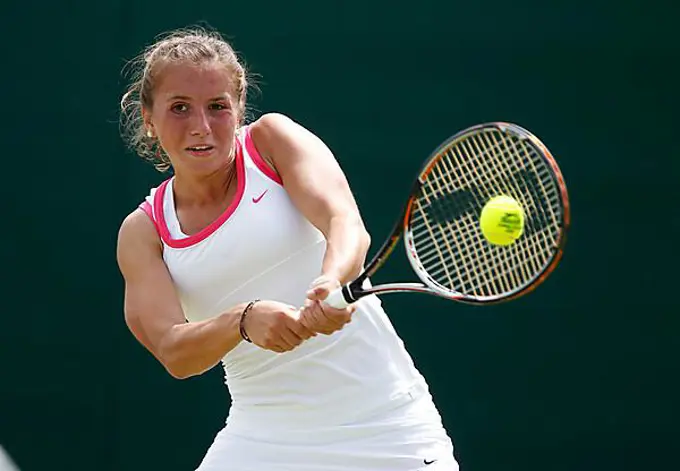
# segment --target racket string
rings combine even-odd
[[[430,262],[438,262],[436,266],[443,267],[448,279],[450,286],[454,284],[454,280],[450,279],[447,267],[450,265],[454,267],[457,272],[457,279],[461,279],[463,276],[460,272],[460,265],[447,263],[450,255],[453,251],[448,240],[456,240],[456,232],[451,223],[447,221],[446,224],[448,230],[446,234],[442,234],[443,238],[449,250],[443,253],[439,248],[439,244],[434,244],[431,246],[435,248],[435,253],[436,257],[428,257],[428,273],[435,270],[435,266],[430,266]],[[431,189],[424,185],[422,192],[424,199],[429,203],[431,202],[428,190]],[[427,221],[426,214],[422,210],[421,205],[416,206],[421,214],[422,220]],[[432,180],[434,184],[439,186],[439,182],[437,178]],[[437,278],[441,274],[442,270],[436,270]],[[436,197],[436,191],[431,192],[432,198]],[[430,240],[438,241],[437,237]],[[431,226],[427,223],[429,228]],[[441,228],[442,224],[439,225]]]
[[[443,237],[440,239],[436,236],[427,218],[423,220],[427,229],[429,237],[433,240],[439,240],[443,239],[447,246],[445,251],[443,252],[439,244],[434,244],[438,259],[444,268],[444,272],[446,275],[448,282],[451,286],[454,282],[449,272],[448,265],[444,262],[445,258],[445,253],[449,253],[453,250],[450,245],[448,239],[445,234],[442,234]],[[440,225],[436,225],[442,233],[443,231]]]
[[[421,186],[421,194],[414,203],[410,224],[410,229],[418,259],[423,268],[436,283],[455,292],[478,296],[492,296],[517,289],[530,282],[550,260],[558,239],[561,221],[561,204],[559,192],[545,158],[524,140],[495,129],[474,134],[452,144],[440,152]],[[526,220],[525,233],[515,244],[507,247],[490,246],[482,237],[478,218],[485,201],[500,194],[506,194],[518,200],[525,211]]]
[[[522,179],[518,179],[519,189],[511,188],[509,183],[506,182],[506,186],[505,191],[511,196],[525,206],[534,207],[534,202],[527,188],[526,184]],[[519,166],[526,163],[526,155],[519,152],[515,149],[515,156],[519,157],[519,160],[508,159],[504,159],[502,154],[497,161],[506,172],[511,175],[517,174],[521,169]],[[472,142],[481,147],[485,144],[493,149],[502,147],[502,143],[497,140],[492,133],[487,133],[480,136],[474,136]],[[528,278],[530,273],[534,267],[527,267],[526,264],[518,263],[523,269],[524,280]],[[474,138],[481,139],[482,137],[487,138],[491,137],[493,140],[493,144],[489,144],[489,139],[482,143],[479,142]],[[513,255],[517,256],[517,252],[514,254],[504,250],[505,254],[511,253],[510,258],[513,259]],[[524,199],[529,201],[523,202],[522,195],[528,195]],[[514,259],[513,262],[517,263],[520,260]]]
[[[538,204],[536,191],[523,179],[518,179],[517,183],[520,187],[519,198],[523,194],[527,200],[528,206],[532,209],[538,210],[541,216],[545,217],[545,211],[543,205]],[[526,166],[531,165],[534,173],[538,174],[531,158],[527,158],[531,149],[527,149],[526,144],[522,142],[522,149],[518,150],[515,142],[511,140],[510,143],[514,148],[514,153],[522,158],[522,163]],[[535,180],[541,187],[542,193],[545,194],[545,189],[543,185],[541,175]],[[484,135],[485,138],[489,138],[497,142],[497,138],[492,133],[490,136]],[[509,170],[517,173],[521,172],[522,169],[515,166],[515,168]],[[501,159],[501,164],[505,163],[505,161]],[[549,174],[544,174],[544,176],[549,176]],[[512,162],[516,164],[518,162]]]
[[[478,268],[470,271],[466,278],[457,278],[463,287],[479,286],[480,288],[476,295],[489,296],[500,291],[507,292],[517,286],[530,280],[530,275],[524,265],[515,263],[508,257],[504,255],[505,251],[501,248],[495,248],[495,255],[500,259],[499,263],[480,264],[478,253],[472,253],[468,252],[458,256],[451,254],[441,260],[436,251],[425,252],[420,260],[428,274],[436,280],[440,278],[444,266],[456,265],[461,266],[481,265],[482,269]],[[523,260],[537,266],[542,265],[547,261],[544,253],[536,251],[530,254]],[[421,244],[420,249],[426,248]]]
[[[541,183],[540,175],[537,180],[541,186],[542,193],[540,192],[537,194],[531,190],[525,182],[523,182],[528,191],[525,192],[527,198],[530,202],[530,208],[540,214],[540,217],[545,218],[545,210],[544,205],[540,204],[539,200],[541,194],[545,194],[545,188]],[[538,247],[545,247],[551,243],[547,240],[548,236],[543,230],[536,233],[538,233],[542,238],[542,245],[530,245],[524,242],[524,247],[527,253],[531,253],[533,248]],[[541,266],[532,264],[529,268],[535,273]],[[531,159],[525,159],[525,164],[528,160],[528,164],[532,166],[532,170],[535,172],[535,167]],[[525,263],[528,265],[530,261],[534,261],[534,257],[529,256]],[[510,145],[514,145],[516,151],[516,144],[514,141],[510,141]]]
[[[504,278],[494,278],[491,272],[475,270],[467,274],[467,278],[463,278],[461,282],[464,286],[468,285],[487,286],[495,290],[508,291],[510,288]],[[464,248],[463,253],[467,253],[472,256],[476,255],[479,260],[480,264],[488,266],[492,263],[491,254],[478,245],[475,248],[471,241],[474,241],[474,230],[468,220],[468,224],[459,228]],[[470,188],[473,184],[470,177],[475,175],[474,168],[469,168],[466,160],[461,159],[460,155],[456,154],[455,149],[451,149],[445,153],[442,160],[444,165],[451,171],[459,167],[458,175],[466,186]],[[471,266],[474,260],[464,260],[465,266]],[[483,203],[478,196],[476,203],[480,208]],[[493,294],[490,292],[480,292],[479,295],[488,295]],[[451,179],[451,186],[454,187],[455,183]],[[486,190],[486,182],[481,186]],[[474,248],[474,253],[472,251],[471,244]],[[451,160],[455,159],[455,164]],[[488,274],[492,278],[487,278]]]
[[[458,156],[458,163],[474,164],[478,162],[484,168],[485,172],[481,174],[482,177],[492,175],[493,177],[493,169],[489,167],[489,157],[497,158],[498,152],[503,150],[499,144],[483,149],[477,148],[475,153],[470,147],[466,141],[462,141],[460,148],[460,152],[465,154],[465,159],[459,154],[454,153],[459,149],[453,148],[451,153]],[[514,192],[509,183],[502,179],[492,179],[488,178],[481,178],[482,186],[486,200],[493,196],[498,190],[494,190],[495,186],[500,183],[503,192],[512,195]],[[489,250],[482,250],[486,256],[483,262],[488,266],[493,266],[493,253]],[[504,261],[509,264],[507,252],[504,252]],[[511,286],[513,282],[516,287],[518,280],[507,280]],[[511,289],[503,283],[502,289],[506,292]],[[478,295],[491,295],[492,293],[482,291]],[[477,280],[471,279],[468,284],[474,285]],[[468,181],[465,182],[471,187],[472,183]],[[484,201],[477,207],[482,208]],[[506,281],[501,276],[500,281]],[[488,282],[484,286],[490,287]],[[476,154],[477,158],[473,158]]]
[[[510,288],[505,279],[493,277],[493,273],[485,271],[474,271],[467,273],[467,278],[462,278],[460,282],[465,286],[473,285],[484,286],[488,287],[488,291],[479,293],[482,295],[489,295],[495,292],[502,291],[507,292]],[[490,255],[479,246],[475,247],[473,243],[467,243],[474,240],[473,228],[469,222],[459,228],[464,247],[464,253],[468,253],[471,257],[476,255],[482,264],[488,265],[491,262],[488,260]],[[455,154],[454,149],[450,149],[444,156],[442,160],[446,170],[455,172],[458,167],[458,175],[464,182],[466,186],[472,186],[468,173],[462,169],[467,170],[467,165],[463,164],[459,156]],[[465,260],[465,266],[471,266],[475,260]],[[484,203],[477,198],[476,205],[480,206]],[[451,187],[455,188],[455,182],[450,177]],[[473,249],[475,253],[471,253]],[[472,245],[474,249],[470,248]]]
[[[472,161],[468,156],[474,154],[463,148],[463,152],[466,158],[461,158],[460,154],[452,153],[457,149],[452,149],[446,153],[442,161],[449,164],[447,170],[443,172],[437,172],[438,167],[433,168],[433,174],[432,179],[433,185],[439,186],[440,193],[444,193],[441,189],[440,180],[447,176],[451,177],[451,171],[457,171],[457,176],[464,181],[466,188],[472,185],[468,179],[468,175],[477,174],[474,167],[468,167],[466,163]],[[497,290],[508,291],[510,287],[505,278],[495,278],[486,279],[487,275],[493,276],[492,271],[473,271],[465,277],[461,277],[459,282],[466,284],[473,284],[479,286],[486,286],[495,285],[489,291]],[[480,264],[490,265],[492,261],[492,255],[486,251],[477,249],[476,252],[476,257],[489,260],[480,260]],[[457,237],[464,246],[462,253],[470,253],[471,251],[467,241],[472,239],[464,236],[468,234],[462,233],[463,237]],[[457,266],[467,266],[471,265],[470,260],[461,260],[457,263],[453,263]],[[449,178],[447,185],[449,191],[455,187],[455,183]],[[462,231],[466,226],[462,226],[458,228],[458,232],[471,232],[469,231]],[[476,198],[477,205],[481,207],[482,199]],[[476,293],[482,295],[490,295],[494,293],[485,291],[484,293]],[[454,164],[448,159],[452,156],[457,162]],[[442,264],[450,263],[450,260],[441,260]],[[488,157],[485,152],[478,154],[482,157]],[[486,195],[490,194],[490,191],[485,191]],[[439,276],[439,271],[435,271]],[[482,158],[483,163],[486,159]],[[494,149],[488,149],[490,152]],[[435,266],[430,269],[434,270]],[[482,177],[486,174],[481,174]],[[481,185],[485,187],[488,185]],[[514,282],[517,283],[515,278]]]
[[[480,287],[476,295],[489,296],[498,293],[499,286],[506,292],[516,285],[509,284],[508,278],[525,282],[530,280],[526,277],[526,269],[521,265],[508,263],[508,259],[500,256],[504,261],[487,267],[481,271],[478,268],[468,280],[469,285]],[[524,260],[531,263],[540,265],[546,262],[545,256],[541,252],[535,251],[527,255]],[[440,277],[442,269],[437,270],[431,267],[427,272],[432,278],[436,279]],[[461,260],[454,261],[452,256],[446,263],[460,263]],[[466,263],[470,263],[474,259],[467,257],[461,262]]]

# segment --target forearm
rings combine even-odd
[[[349,282],[361,273],[370,243],[370,238],[359,216],[338,216],[331,218],[326,236],[327,246],[322,266],[322,274],[331,278],[339,280],[342,285]]]
[[[161,361],[171,375],[181,379],[201,374],[216,365],[225,355],[239,344],[242,339],[239,332],[239,323],[240,315],[247,304],[240,304],[213,318],[204,321],[173,326],[163,337],[158,350]]]

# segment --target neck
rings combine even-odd
[[[209,174],[195,175],[180,173],[176,172],[173,184],[173,188],[176,204],[189,205],[208,205],[223,200],[229,189],[236,180],[236,163],[234,158],[225,167],[221,167]]]

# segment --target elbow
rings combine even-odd
[[[353,233],[357,251],[362,262],[368,251],[371,242],[371,238],[360,216],[358,214],[354,216],[350,216],[350,219],[345,219],[345,222]]]
[[[203,372],[198,370],[187,362],[179,358],[163,358],[162,363],[166,370],[174,379],[183,380],[200,374]]]
[[[371,238],[369,233],[368,232],[365,228],[366,227],[362,227],[362,231],[360,236],[360,240],[363,256],[364,259],[370,247],[371,242]]]
[[[160,356],[159,360],[169,375],[175,379],[186,379],[193,375],[191,373],[179,356],[165,349]]]
[[[176,379],[185,379],[200,375],[205,370],[200,370],[195,363],[191,361],[184,355],[179,352],[169,354],[166,352],[161,361],[169,375]]]
[[[159,350],[158,355],[158,359],[169,375],[176,379],[186,379],[196,375],[197,373],[188,360],[187,356],[177,344],[166,340]]]
[[[367,254],[370,247],[371,241],[370,235],[362,224],[360,235],[359,233],[359,249],[356,253],[360,254],[357,258],[355,265],[353,268],[352,278],[355,278],[360,275],[364,268],[365,263]]]
[[[166,365],[165,366],[167,372],[175,379],[181,380],[190,378],[196,375],[187,369],[174,366]]]

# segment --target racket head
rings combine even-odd
[[[502,122],[491,122],[470,127],[452,136],[435,149],[421,170],[406,208],[402,223],[406,253],[413,269],[423,283],[439,296],[473,304],[503,302],[527,294],[537,287],[553,272],[562,256],[571,219],[567,188],[558,164],[546,146],[529,131],[515,124]],[[516,242],[508,246],[495,246],[488,243],[481,233],[479,217],[485,203],[491,198],[502,194],[509,195],[519,202],[525,214],[524,232]]]

